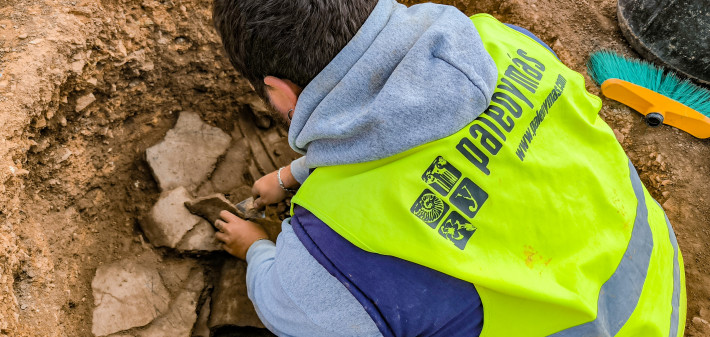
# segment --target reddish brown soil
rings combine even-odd
[[[176,112],[187,110],[198,111],[204,120],[229,132],[233,130],[256,130],[247,104],[255,99],[249,88],[227,63],[211,26],[209,2],[193,0],[80,0],[74,1],[12,0],[0,3],[0,193],[0,336],[90,336],[93,301],[90,286],[96,267],[149,249],[136,222],[158,198],[158,189],[142,157],[146,148],[158,142],[176,121]],[[710,320],[710,268],[709,239],[710,208],[705,199],[709,187],[710,143],[666,126],[654,129],[647,128],[638,114],[619,104],[605,99],[602,117],[611,125],[654,197],[664,206],[675,228],[685,260],[688,291],[688,336],[710,336],[710,327],[694,317]],[[453,0],[440,2],[455,5],[467,14],[487,12],[506,22],[528,28],[549,44],[570,67],[585,74],[584,63],[590,52],[600,48],[609,48],[633,55],[616,25],[615,0]],[[92,92],[97,101],[78,113],[75,109],[77,99]],[[588,89],[598,95],[598,88],[590,82]],[[278,153],[289,156],[282,148]]]

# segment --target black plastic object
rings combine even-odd
[[[650,113],[645,116],[645,120],[646,124],[652,127],[656,127],[662,125],[663,123],[664,118],[662,114],[658,113]]]
[[[622,32],[626,38],[637,52],[650,61],[660,64],[706,85],[710,85],[710,0],[618,0],[618,18]]]

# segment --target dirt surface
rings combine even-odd
[[[0,336],[91,336],[91,282],[97,267],[150,249],[137,223],[158,198],[159,190],[144,160],[145,149],[161,140],[175,122],[179,111],[195,111],[209,124],[246,136],[251,149],[262,147],[270,151],[268,157],[254,158],[258,165],[245,184],[287,161],[294,155],[272,138],[286,133],[275,125],[263,130],[268,120],[254,118],[250,104],[257,104],[249,86],[230,68],[211,25],[209,2],[193,0],[86,0],[66,1],[12,0],[0,3]],[[602,117],[611,125],[653,196],[664,206],[675,228],[685,261],[688,290],[687,336],[710,336],[710,296],[710,230],[710,207],[704,198],[709,197],[710,143],[666,126],[654,129],[646,127],[639,114],[605,98]],[[485,11],[507,22],[526,27],[550,45],[567,65],[583,73],[587,56],[596,49],[609,48],[633,55],[616,25],[616,2],[612,0],[457,0],[441,2],[454,5],[469,15]],[[598,88],[589,81],[588,90],[598,95]]]

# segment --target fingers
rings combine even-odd
[[[227,234],[221,232],[217,232],[215,235],[215,238],[221,242],[226,243],[229,237]]]
[[[245,220],[243,220],[237,216],[228,211],[224,210],[222,210],[219,214],[222,219],[228,223],[232,222],[236,222],[238,223]]]
[[[263,202],[261,198],[259,197],[260,198],[256,198],[253,202],[253,208],[257,209],[261,209],[263,206]]]
[[[217,219],[214,224],[214,227],[220,232],[224,232],[224,222],[222,220],[218,219]]]
[[[260,192],[258,186],[258,180],[257,183],[256,181],[252,187],[251,192],[254,199],[258,199],[260,196]]]

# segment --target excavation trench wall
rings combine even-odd
[[[158,198],[159,190],[144,159],[145,149],[160,141],[182,111],[196,111],[204,121],[229,133],[236,128],[257,130],[250,105],[261,106],[247,85],[224,58],[219,41],[211,25],[211,7],[203,1],[169,1],[13,1],[0,3],[0,185],[0,335],[21,336],[90,336],[93,305],[91,281],[97,268],[103,264],[140,254],[150,248],[140,229],[139,220]],[[247,184],[256,176],[278,164],[256,165],[257,172],[247,177],[237,177]],[[261,118],[261,127],[270,122]],[[266,144],[267,150],[274,149],[273,144]]]

